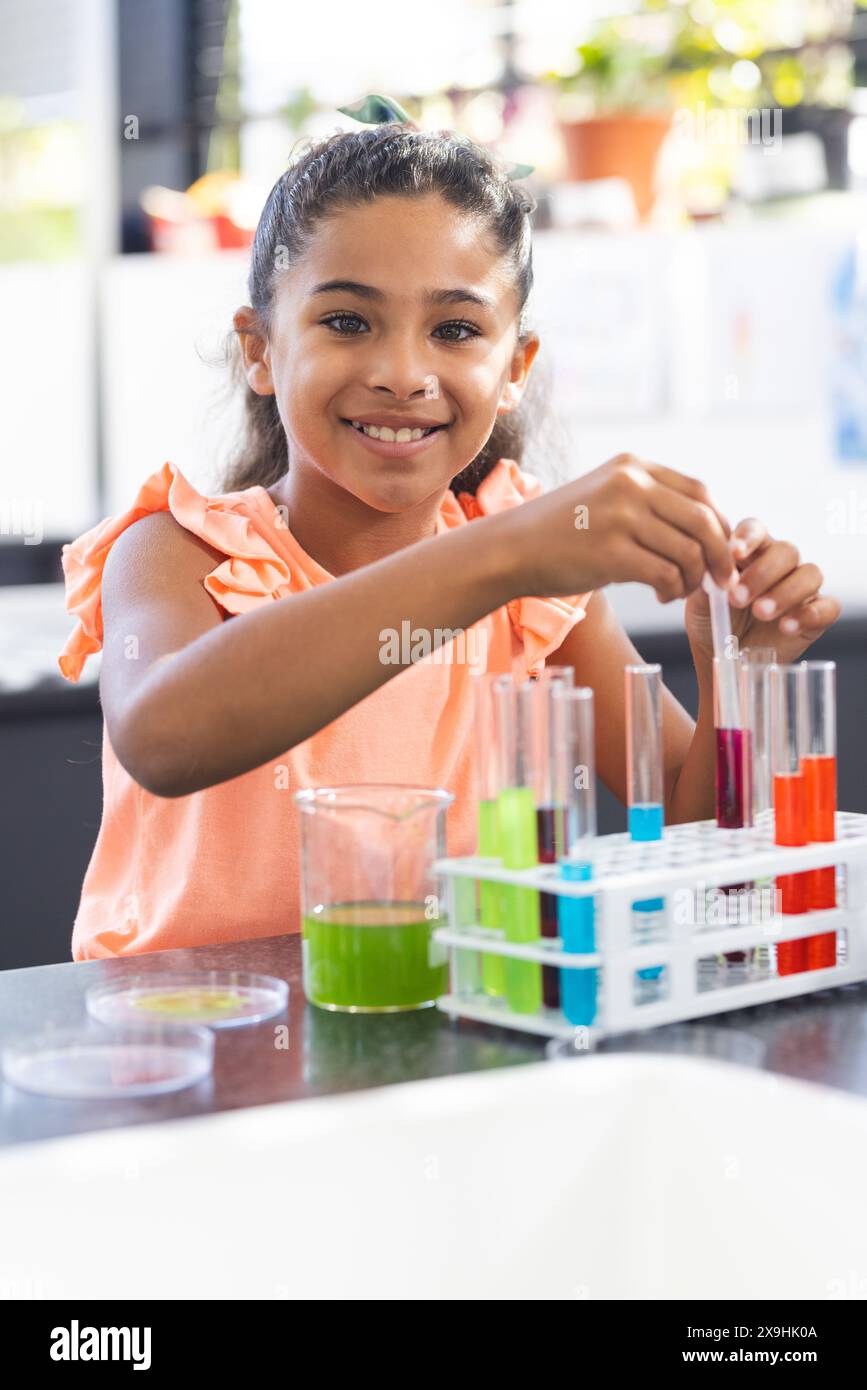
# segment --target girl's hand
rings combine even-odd
[[[707,570],[723,588],[737,583],[737,573],[727,541],[731,529],[700,481],[660,465],[648,463],[623,453],[581,478],[494,518],[510,529],[507,552],[520,596],[559,596],[593,590],[614,582],[638,581],[653,587],[659,601],[664,603],[697,591]]]
[[[758,518],[746,518],[738,524],[731,536],[730,542],[739,574],[738,586],[729,595],[732,632],[738,642],[738,650],[766,647],[775,648],[780,663],[792,663],[839,618],[841,606],[837,600],[819,593],[824,577],[820,569],[811,563],[802,564],[798,550],[791,543],[772,538]],[[690,593],[685,608],[686,629],[694,655],[709,660],[713,655],[709,600],[703,588]]]

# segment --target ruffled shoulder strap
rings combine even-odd
[[[520,598],[510,601],[506,606],[514,631],[522,641],[529,674],[535,675],[540,673],[548,656],[559,648],[569,631],[584,617],[592,591],[568,597],[540,598],[536,597]],[[542,493],[542,485],[538,478],[520,469],[514,460],[501,458],[480,484],[475,495],[463,492],[453,499],[467,520],[503,511],[533,499]],[[451,511],[452,525],[456,519]]]
[[[100,523],[61,549],[66,588],[66,609],[78,619],[57,660],[62,674],[69,680],[76,683],[89,656],[103,648],[103,627],[101,594],[103,573],[108,553],[120,534],[144,515],[169,510],[178,522],[228,557],[204,579],[204,587],[227,612],[240,613],[262,601],[303,586],[304,580],[288,561],[280,557],[257,528],[249,511],[249,490],[210,498],[197,492],[174,464],[167,462],[144,482],[129,509]],[[275,508],[274,525],[279,525],[279,515]]]

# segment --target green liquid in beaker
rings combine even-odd
[[[330,1009],[368,1012],[413,1009],[432,1003],[447,990],[448,968],[444,950],[430,939],[438,921],[426,919],[424,903],[367,903],[334,904],[303,918],[304,984],[306,997],[314,1004]]]

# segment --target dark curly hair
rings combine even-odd
[[[270,192],[258,224],[252,251],[247,293],[261,331],[267,334],[277,277],[302,257],[320,220],[339,209],[372,201],[377,195],[420,196],[436,191],[456,209],[484,220],[504,253],[512,259],[519,304],[519,341],[526,338],[525,308],[533,281],[530,219],[538,206],[531,193],[516,184],[490,154],[463,135],[450,131],[428,132],[395,122],[355,131],[339,132],[302,149]],[[228,340],[234,379],[245,388],[244,426],[240,446],[223,480],[226,492],[275,484],[289,468],[288,446],[274,396],[258,394],[246,383],[237,333]],[[525,417],[533,394],[516,410],[498,417],[483,449],[450,483],[453,492],[473,491],[502,456],[521,462],[526,430]]]

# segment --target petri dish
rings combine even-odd
[[[159,1027],[151,1028],[49,1029],[6,1046],[2,1053],[2,1071],[7,1082],[23,1091],[60,1099],[126,1099],[161,1095],[192,1086],[212,1073],[215,1037],[204,1027]]]
[[[287,983],[275,977],[238,971],[204,971],[180,975],[146,974],[95,986],[86,993],[86,1005],[89,1015],[101,1023],[132,1025],[153,1023],[205,1025],[212,1028],[234,1027],[254,1024],[280,1013],[286,1006],[289,990]]]
[[[554,1039],[546,1045],[546,1059],[555,1061],[566,1060],[589,1055],[607,1055],[621,1053],[665,1054],[709,1058],[748,1067],[763,1068],[767,1049],[763,1040],[743,1031],[700,1023],[677,1023],[594,1040],[588,1036],[588,1030],[576,1029],[575,1035],[562,1039]]]

